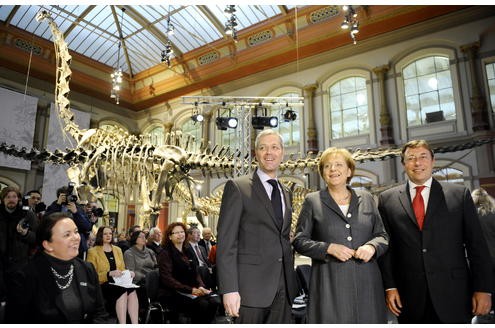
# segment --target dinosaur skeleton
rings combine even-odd
[[[48,12],[42,11],[37,16],[37,20],[47,20],[53,35],[56,52],[56,74],[55,103],[59,117],[64,123],[64,132],[71,135],[78,144],[73,148],[53,151],[23,148],[19,149],[14,145],[0,144],[0,152],[13,156],[36,162],[44,162],[69,165],[68,175],[71,180],[77,183],[79,192],[84,197],[99,195],[105,190],[111,190],[119,192],[127,197],[135,192],[139,195],[143,205],[142,217],[146,224],[153,215],[157,215],[163,198],[181,200],[190,206],[185,209],[195,211],[198,219],[204,227],[203,214],[218,214],[221,200],[221,193],[204,197],[195,197],[193,185],[198,182],[192,178],[192,174],[221,179],[234,177],[238,165],[250,165],[253,169],[257,163],[243,164],[240,151],[226,146],[212,147],[202,139],[199,153],[195,149],[196,138],[188,134],[184,135],[179,131],[165,134],[165,145],[156,146],[148,142],[149,138],[143,135],[135,136],[117,127],[113,130],[101,129],[81,130],[74,121],[74,116],[70,109],[70,102],[68,98],[71,73],[70,67],[71,57],[62,34]],[[279,165],[282,175],[298,175],[317,171],[321,153],[308,155],[290,154],[288,159]],[[400,148],[393,147],[384,149],[351,150],[354,159],[358,162],[383,160],[400,156]],[[294,224],[305,196],[310,190],[297,185],[289,180],[284,183],[293,193],[293,222]],[[436,153],[460,151],[495,142],[495,136],[454,146],[435,148]]]

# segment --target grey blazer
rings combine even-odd
[[[311,193],[306,196],[299,216],[293,246],[301,254],[312,258],[312,265],[307,319],[309,324],[375,324],[386,323],[386,309],[381,275],[376,259],[384,254],[388,247],[388,238],[375,202],[371,194],[365,191],[349,189],[352,194],[347,215],[345,216],[326,188],[320,191]],[[327,249],[331,243],[344,245],[352,249],[356,249],[363,245],[372,245],[376,251],[374,257],[367,263],[354,259],[343,262],[328,254]]]
[[[284,222],[280,231],[277,227],[275,216],[270,200],[257,173],[255,171],[252,176],[244,176],[227,182],[224,189],[221,206],[218,225],[217,252],[217,263],[219,290],[221,294],[239,291],[241,298],[241,305],[252,307],[270,307],[275,297],[282,271],[284,271],[289,301],[292,302],[296,295],[296,285],[292,247],[289,238],[292,212],[289,191],[282,187],[285,206]]]

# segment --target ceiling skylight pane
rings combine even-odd
[[[0,6],[0,19],[1,21],[5,21],[13,9],[15,7],[12,5],[4,5]]]

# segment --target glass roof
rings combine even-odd
[[[0,5],[0,21],[27,31],[51,41],[52,37],[47,22],[37,22],[35,17],[40,10],[48,10],[64,35],[69,47],[73,51],[112,67],[120,66],[124,72],[133,75],[161,63],[161,53],[168,39],[172,42],[175,54],[182,54],[225,37],[224,27],[228,17],[224,13],[225,6],[221,5],[135,5],[131,6],[99,5]],[[260,5],[235,5],[238,31],[278,15],[296,6]],[[174,28],[174,34],[169,36],[167,33],[168,19]],[[119,57],[119,27],[121,27],[123,40]]]

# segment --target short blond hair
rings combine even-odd
[[[347,182],[349,183],[353,176],[355,171],[355,162],[352,156],[352,155],[347,149],[343,148],[330,147],[325,150],[320,157],[320,159],[318,165],[319,172],[321,177],[323,178],[323,169],[324,163],[327,159],[328,157],[337,155],[341,155],[343,156],[348,167],[351,171],[351,176],[347,178]]]

